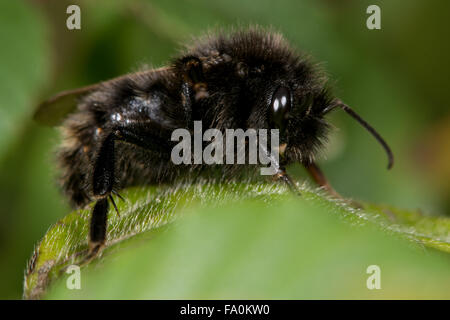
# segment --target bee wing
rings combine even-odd
[[[37,107],[33,117],[35,121],[48,126],[55,126],[59,124],[71,113],[76,110],[77,103],[79,98],[96,90],[101,86],[109,83],[119,81],[122,79],[131,77],[135,79],[138,77],[147,75],[152,73],[161,72],[168,70],[167,66],[162,68],[148,70],[120,76],[112,79],[76,89],[63,91],[58,93],[42,103]]]
[[[99,87],[100,83],[91,85],[71,90],[62,91],[53,96],[39,105],[36,110],[33,117],[36,121],[42,124],[50,126],[55,126],[61,123],[67,115],[71,113],[76,109],[77,101],[80,97],[93,91]]]

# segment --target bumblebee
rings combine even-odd
[[[63,190],[74,207],[82,207],[94,201],[89,233],[90,255],[95,256],[106,242],[107,215],[110,203],[117,209],[112,196],[123,188],[133,185],[171,183],[185,171],[202,170],[201,166],[176,166],[170,160],[172,144],[171,133],[178,128],[192,130],[194,121],[202,121],[204,126],[221,130],[242,128],[247,129],[275,128],[280,130],[280,160],[274,177],[296,188],[285,169],[286,165],[297,162],[302,164],[318,184],[330,192],[335,193],[314,160],[317,152],[323,145],[330,127],[324,117],[334,109],[342,109],[355,119],[372,134],[387,152],[389,169],[393,164],[393,155],[390,148],[378,133],[351,108],[332,95],[326,76],[307,56],[293,49],[282,35],[257,28],[252,28],[228,33],[219,32],[197,39],[166,67],[134,73],[78,89],[62,92],[41,104],[34,116],[39,122],[60,126],[63,138],[58,150],[58,161],[61,171],[60,182]]]

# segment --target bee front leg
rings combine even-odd
[[[272,176],[274,180],[280,180],[287,185],[287,186],[294,194],[299,195],[301,194],[297,186],[290,176],[288,175],[284,166],[284,163],[280,163],[278,159],[273,157],[273,154],[266,151],[270,160],[271,160],[271,165],[273,165],[275,170],[275,172]],[[263,148],[263,150],[266,150],[266,147],[262,145],[259,146]]]
[[[308,163],[303,163],[303,165],[310,175],[313,180],[333,197],[340,199],[344,198],[340,195],[340,194],[336,192],[327,179],[320,168],[318,167],[316,163],[312,162]]]
[[[298,195],[300,195],[300,191],[298,190],[297,186],[290,176],[286,173],[286,170],[282,167],[280,168],[278,168],[276,174],[275,172],[274,178],[282,181],[286,184],[291,191]]]

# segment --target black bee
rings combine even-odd
[[[336,108],[342,109],[358,121],[382,144],[388,155],[389,160],[388,169],[394,164],[392,152],[380,135],[349,107],[331,95],[325,76],[307,57],[292,49],[280,34],[256,28],[229,33],[221,33],[198,39],[167,67],[130,74],[83,88],[60,93],[42,104],[37,111],[35,117],[40,122],[55,124],[62,123],[63,140],[58,153],[59,164],[62,172],[60,182],[65,193],[75,207],[82,207],[95,200],[90,227],[90,256],[96,255],[102,247],[106,239],[107,214],[110,201],[117,210],[112,195],[125,186],[166,182],[173,182],[183,170],[191,170],[196,166],[176,166],[170,160],[172,145],[171,134],[174,129],[181,128],[192,130],[194,120],[201,120],[205,128],[216,128],[222,130],[229,128],[278,128],[280,132],[280,160],[275,177],[284,181],[291,187],[295,186],[284,169],[286,165],[296,162],[302,163],[317,183],[332,193],[335,193],[314,161],[314,155],[322,145],[328,131],[325,115]]]

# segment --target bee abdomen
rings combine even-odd
[[[93,160],[95,132],[96,126],[92,123],[92,119],[86,119],[86,114],[82,113],[77,113],[68,118],[65,122],[62,128],[63,141],[58,150],[57,154],[60,171],[60,184],[64,193],[69,199],[73,207],[83,207],[91,201],[91,191],[89,169]]]

